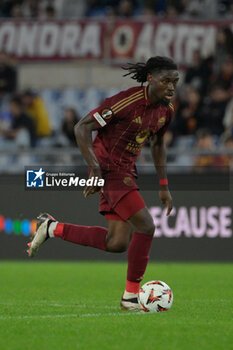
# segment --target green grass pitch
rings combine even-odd
[[[118,263],[78,263],[44,263],[27,261],[29,262],[0,262],[0,350],[61,350],[73,350],[77,349],[86,350],[98,349],[103,350],[141,350],[145,349],[188,350],[231,350],[233,345],[232,301],[233,281],[233,264],[197,264],[165,263],[150,263],[144,281],[159,279],[168,283],[174,291],[174,303],[171,311],[154,314],[125,312],[120,309],[119,304],[125,283],[126,264]]]

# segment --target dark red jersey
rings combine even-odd
[[[99,131],[93,143],[94,151],[100,164],[101,169],[106,170],[123,171],[132,173],[136,160],[140,153],[142,148],[146,141],[151,135],[156,134],[163,135],[172,119],[174,109],[171,103],[167,106],[159,105],[156,106],[151,104],[147,95],[147,87],[139,87],[141,86],[128,89],[113,96],[105,99],[103,103],[97,108],[90,112],[96,123],[102,127]]]

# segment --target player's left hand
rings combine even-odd
[[[167,208],[167,212],[166,215],[168,216],[170,214],[173,207],[172,202],[172,198],[170,193],[169,190],[160,190],[159,192],[159,196],[162,203],[162,204],[166,204]]]

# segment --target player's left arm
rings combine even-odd
[[[151,143],[151,152],[153,160],[159,179],[160,180],[162,180],[167,179],[166,166],[166,148],[164,142],[164,136],[161,134],[154,134],[153,136],[152,134],[150,145]],[[169,215],[171,211],[173,206],[172,203],[172,198],[167,184],[160,184],[159,196],[162,203],[167,205],[167,216]]]

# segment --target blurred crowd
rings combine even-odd
[[[11,58],[4,52],[0,52],[0,144],[3,148],[24,147],[36,147],[43,138],[55,138],[57,141],[53,143],[58,146],[66,145],[71,146],[76,145],[75,139],[73,131],[74,126],[80,118],[75,109],[68,107],[63,111],[63,118],[58,135],[55,135],[51,127],[50,118],[43,100],[39,95],[32,90],[28,89],[24,91],[19,91],[17,84],[17,69],[11,62]]]
[[[195,148],[202,151],[215,150],[222,148],[227,148],[233,151],[233,35],[231,30],[227,27],[223,27],[218,30],[216,42],[216,51],[214,56],[203,59],[199,51],[195,51],[193,55],[192,63],[185,72],[183,83],[179,86],[174,104],[175,106],[175,113],[173,121],[166,135],[166,142],[168,147]],[[208,156],[204,156],[196,159],[195,164],[204,166],[227,165],[230,158],[225,156],[218,157]],[[231,156],[231,166],[233,166],[233,160]]]
[[[109,17],[114,18],[116,17],[127,18],[139,16],[161,16],[167,18],[196,18],[201,19],[222,17],[232,19],[233,17],[233,4],[232,0],[39,0],[1,0],[0,7],[0,17],[11,18],[36,18],[43,19],[81,17]]]
[[[221,148],[233,150],[233,33],[228,27],[220,27],[217,34],[216,49],[214,56],[203,58],[198,50],[194,52],[191,64],[184,73],[183,80],[179,85],[175,101],[175,115],[169,129],[165,135],[165,141],[168,148],[192,149],[207,151],[213,151]],[[49,144],[56,147],[69,146],[76,146],[73,128],[81,117],[75,107],[71,105],[65,106],[57,130],[52,130],[51,119],[41,95],[29,89],[19,92],[17,81],[17,68],[11,63],[11,59],[5,52],[0,52],[0,142],[1,148],[15,147],[35,147],[43,145],[43,140],[53,140]],[[195,165],[207,166],[224,165],[229,165],[233,168],[233,157],[225,155],[220,156],[204,155],[195,159]]]

